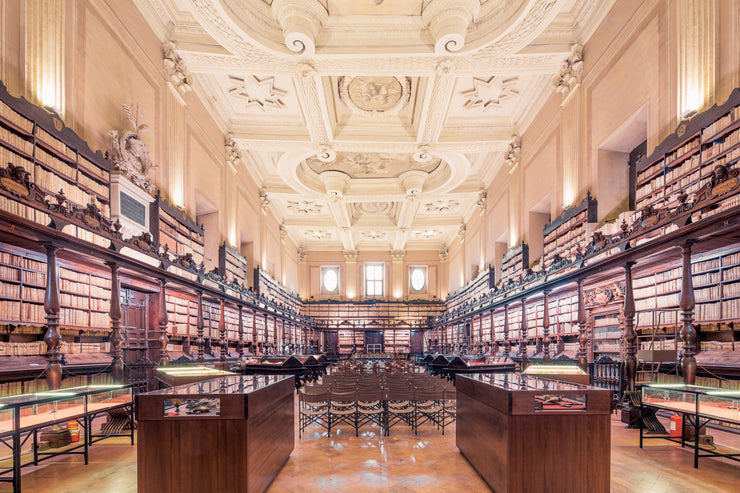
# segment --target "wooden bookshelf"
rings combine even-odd
[[[150,217],[151,231],[154,244],[164,246],[172,256],[183,257],[191,254],[194,265],[200,265],[204,259],[204,228],[198,224],[184,211],[172,205],[163,198],[158,192],[150,207]]]
[[[554,220],[543,228],[544,243],[543,258],[545,271],[549,269],[557,259],[563,259],[569,261],[573,260],[586,243],[587,233],[587,224],[597,222],[597,201],[588,194],[581,202],[565,210]]]
[[[218,264],[219,273],[226,279],[235,281],[239,284],[246,284],[248,281],[248,275],[247,260],[236,250],[223,243],[219,248],[219,266]]]
[[[504,284],[508,280],[522,275],[529,267],[529,249],[527,243],[523,243],[518,246],[511,249],[502,257],[501,280]]]
[[[713,172],[717,166],[723,166],[727,169],[735,168],[740,157],[740,91],[735,90],[725,104],[707,111],[680,125],[682,137],[670,136],[637,168],[636,207],[638,211],[649,208],[658,209],[678,206],[685,199],[697,193],[711,182]]]

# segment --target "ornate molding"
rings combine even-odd
[[[521,148],[521,138],[515,134],[512,138],[504,155],[504,160],[509,169],[510,172],[513,172],[519,163]]]
[[[320,215],[325,212],[323,203],[311,200],[301,200],[295,201],[289,200],[287,203],[286,208],[290,211],[296,214],[307,216],[308,215]]]
[[[143,132],[151,131],[150,127],[138,121],[142,115],[138,103],[130,105],[120,104],[124,109],[131,124],[131,130],[109,130],[108,155],[112,163],[112,169],[119,172],[130,179],[133,183],[151,195],[155,192],[156,186],[148,175],[158,169],[151,160],[147,147],[139,135]]]
[[[272,0],[272,7],[273,15],[282,28],[286,46],[291,52],[309,56],[315,54],[316,40],[323,24],[328,20],[328,10],[317,0]]]
[[[437,214],[454,213],[460,207],[461,203],[457,200],[452,199],[448,200],[437,200],[423,204],[423,208],[425,213],[433,214]]]
[[[500,108],[502,102],[513,99],[520,94],[514,85],[518,81],[518,77],[509,77],[493,76],[486,80],[475,77],[473,79],[473,89],[468,90],[461,93],[465,100],[462,107],[469,110],[479,108],[484,112],[491,108]]]
[[[227,94],[234,98],[241,100],[248,107],[256,107],[264,112],[268,109],[278,110],[284,108],[285,104],[282,98],[286,96],[287,92],[275,87],[275,80],[272,76],[261,79],[254,75],[250,75],[242,77],[229,75],[228,78],[232,86],[227,90]]]
[[[188,71],[185,61],[176,51],[176,46],[172,41],[168,41],[163,44],[163,62],[166,77],[168,81],[176,90],[182,96],[193,90],[192,84],[193,84],[192,76]]]
[[[435,53],[439,55],[456,52],[464,47],[469,25],[480,14],[481,5],[479,0],[431,0],[424,8],[422,12],[422,20],[425,26],[429,28],[434,40]]]
[[[225,140],[225,149],[227,162],[228,162],[236,169],[238,169],[238,165],[243,162],[241,155],[241,150],[238,143],[234,139],[230,133]]]
[[[359,234],[361,240],[372,241],[380,241],[387,240],[388,236],[387,231],[371,230],[369,231],[361,231]]]
[[[356,262],[360,253],[356,250],[346,250],[342,252],[346,262]]]
[[[457,232],[457,236],[460,242],[464,243],[466,235],[466,224],[461,224]]]
[[[438,251],[438,255],[441,262],[447,262],[449,258],[449,251],[447,246],[443,245]]]
[[[578,43],[571,45],[571,51],[569,57],[561,63],[560,69],[558,74],[554,76],[553,81],[556,92],[560,92],[564,100],[570,93],[581,81],[583,70],[583,47]]]
[[[280,240],[282,244],[286,244],[288,237],[288,232],[285,226],[286,225],[281,224],[280,226],[279,224],[279,230]]]
[[[298,252],[298,258],[299,262],[303,263],[307,260],[309,252],[308,251],[304,245],[301,245],[298,249],[297,254]]]
[[[481,190],[478,195],[478,198],[476,202],[477,207],[480,209],[481,214],[485,213],[486,209],[487,201],[487,191],[485,190]]]
[[[386,77],[362,76],[357,77],[345,76],[339,79],[339,97],[353,113],[363,116],[372,117],[384,117],[396,114],[408,104],[410,97],[411,82],[409,78],[401,76]]]
[[[406,252],[405,250],[391,250],[390,255],[392,262],[401,262],[405,259]]]
[[[265,211],[266,213],[268,206],[269,208],[270,200],[265,189],[263,188],[259,190],[259,194],[260,206],[264,213]]]

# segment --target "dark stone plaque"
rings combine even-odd
[[[145,227],[146,224],[146,206],[122,191],[120,193],[120,214],[137,223]]]

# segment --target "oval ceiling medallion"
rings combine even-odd
[[[410,94],[410,78],[400,76],[388,77],[363,76],[353,77],[346,76],[340,78],[339,83],[340,99],[351,109],[353,113],[365,116],[380,116],[395,115],[409,102]]]

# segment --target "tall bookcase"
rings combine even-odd
[[[184,211],[172,205],[162,197],[158,192],[152,204],[150,213],[151,229],[154,244],[166,247],[171,254],[180,257],[191,254],[194,264],[199,265],[204,261],[204,228],[198,224]]]
[[[240,284],[248,282],[248,275],[247,260],[236,250],[223,243],[219,248],[219,273],[225,278],[235,281]]]
[[[523,243],[518,246],[511,249],[502,257],[501,280],[504,284],[508,280],[517,277],[526,271],[529,266],[529,249],[527,243]]]
[[[597,201],[588,194],[581,202],[565,210],[554,220],[543,228],[544,241],[543,262],[545,270],[550,268],[557,258],[570,261],[574,259],[576,255],[586,244],[589,223],[595,223],[597,219]]]

